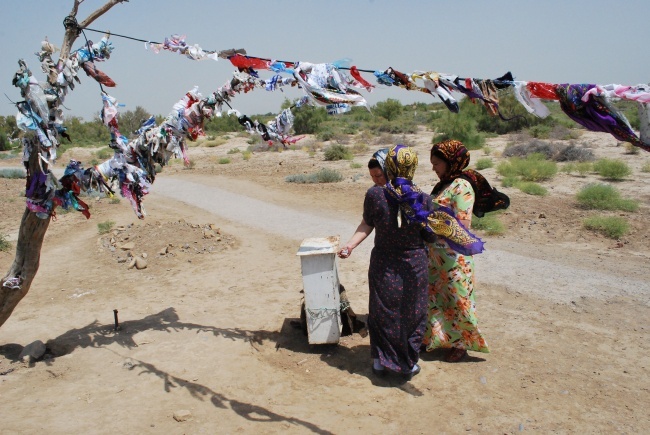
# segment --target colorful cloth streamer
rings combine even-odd
[[[583,95],[596,86],[592,84],[561,84],[556,87],[556,91],[562,110],[572,119],[589,130],[593,131],[609,133],[617,139],[621,141],[628,142],[646,151],[650,151],[650,144],[643,143],[634,132],[625,117],[609,105],[605,97],[594,95],[590,95],[587,101],[583,101]]]
[[[218,60],[220,54],[209,51],[204,51],[198,44],[188,45],[185,41],[186,35],[173,34],[168,38],[166,37],[163,43],[152,43],[150,42],[145,44],[145,48],[151,47],[152,51],[157,54],[162,50],[165,50],[181,54],[192,60],[203,60],[207,59]]]

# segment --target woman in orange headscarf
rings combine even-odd
[[[464,255],[453,249],[444,238],[439,238],[429,245],[429,315],[426,333],[423,342],[428,351],[438,348],[449,348],[450,351],[445,360],[449,362],[459,362],[467,356],[467,350],[489,352],[487,344],[478,327],[475,310],[474,287],[474,260],[472,255]],[[460,141],[448,140],[433,145],[430,156],[432,168],[440,180],[435,186],[431,194],[435,202],[452,210],[466,228],[470,228],[473,209],[478,198],[480,198],[481,210],[488,209],[505,208],[509,203],[506,196],[492,189],[481,174],[472,170],[464,170],[470,162],[470,153]]]

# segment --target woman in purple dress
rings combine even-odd
[[[426,328],[428,260],[422,235],[428,234],[420,225],[410,224],[398,225],[399,203],[389,200],[382,186],[376,184],[367,191],[364,203],[363,220],[350,240],[339,252],[340,258],[347,258],[358,245],[376,228],[375,245],[372,251],[368,273],[370,291],[368,324],[374,373],[382,377],[389,370],[400,374],[408,380],[421,369],[417,364],[423,335]],[[396,152],[394,147],[387,153],[401,162],[400,172],[413,173],[417,164],[417,156],[410,148],[401,146]],[[387,173],[388,178],[395,178],[395,173]]]

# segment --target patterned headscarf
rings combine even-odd
[[[372,155],[371,160],[376,160],[385,176],[386,176],[386,159],[388,152],[388,148],[382,148],[377,151]]]
[[[431,156],[435,156],[445,161],[449,167],[448,171],[442,176],[440,180],[433,188],[432,195],[436,195],[440,193],[446,185],[450,184],[454,180],[458,178],[462,178],[468,181],[471,185],[475,194],[475,200],[473,212],[476,216],[481,217],[487,212],[507,208],[509,207],[509,198],[504,194],[491,187],[489,183],[482,174],[472,169],[464,170],[469,164],[470,160],[470,153],[460,141],[454,140],[447,140],[434,144],[431,150]]]
[[[393,147],[389,150],[386,160],[386,171],[389,181],[384,187],[386,195],[389,201],[399,204],[398,226],[401,226],[401,217],[404,216],[408,223],[414,223],[418,224],[427,231],[447,240],[450,247],[463,255],[473,255],[483,251],[483,242],[467,230],[457,218],[451,209],[434,203],[434,210],[430,211],[427,206],[428,196],[419,189],[412,181],[418,162],[417,154],[409,147],[400,144]]]

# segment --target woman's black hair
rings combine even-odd
[[[378,160],[374,158],[371,158],[368,163],[368,169],[378,168],[383,170]]]

